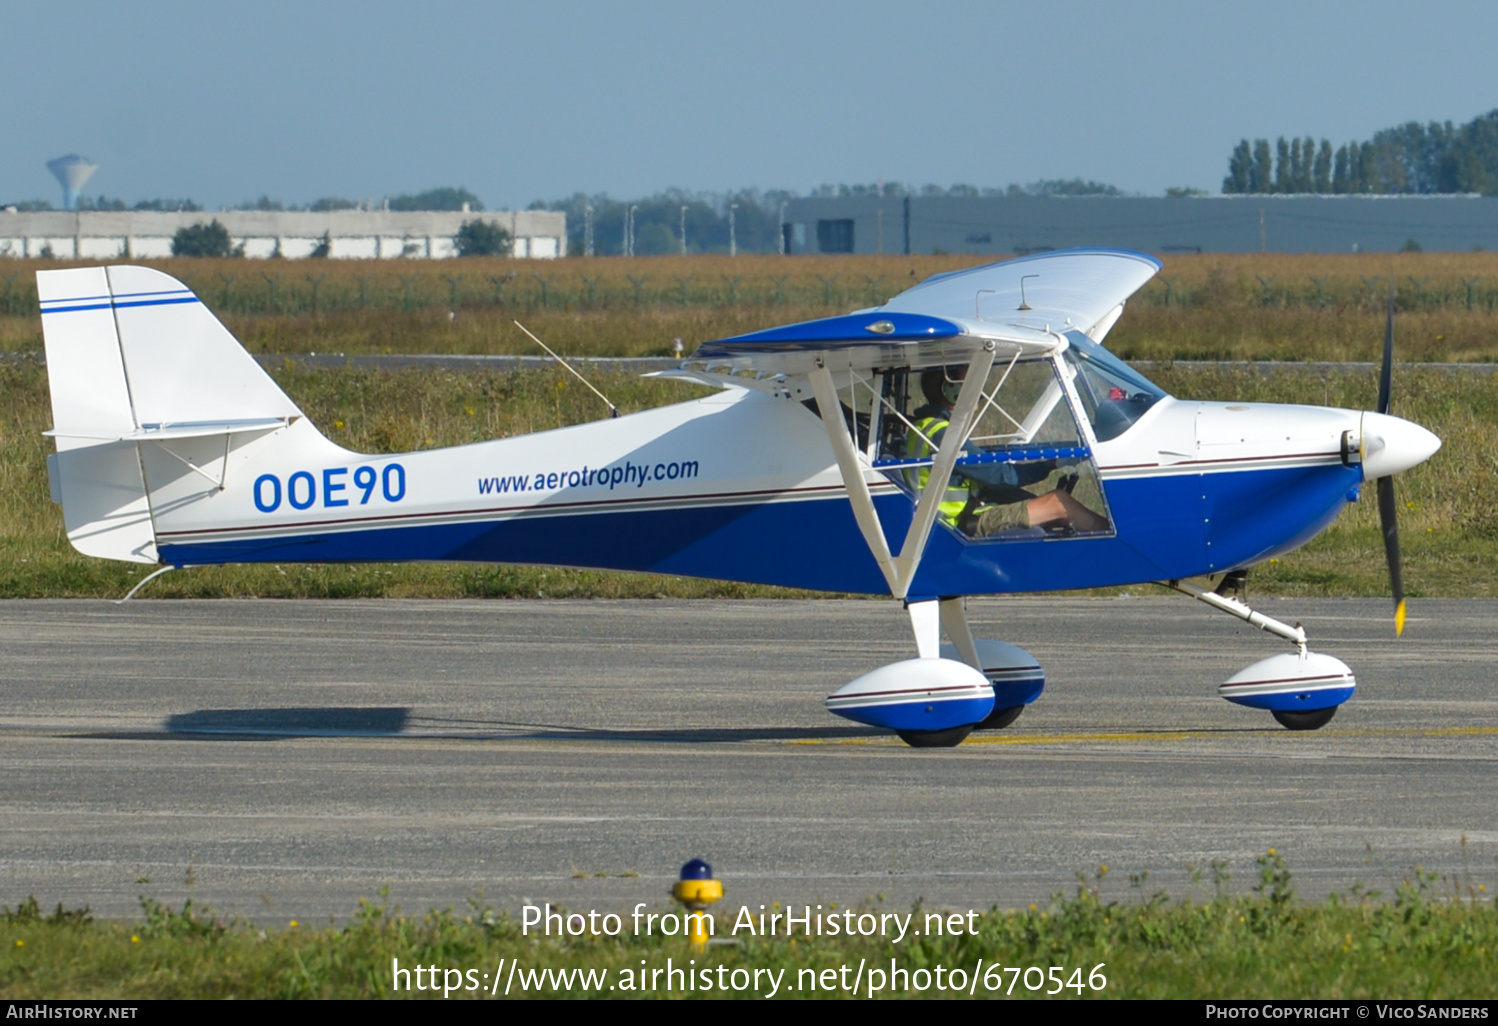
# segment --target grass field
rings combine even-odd
[[[528,353],[538,350],[509,322],[518,317],[556,348],[577,355],[666,355],[678,336],[689,350],[703,341],[875,304],[932,274],[978,263],[980,258],[952,256],[773,257],[676,257],[569,259],[549,262],[484,259],[433,261],[316,261],[172,260],[156,265],[190,284],[253,352]],[[1274,254],[1167,256],[1164,269],[1132,302],[1108,343],[1127,358],[1182,359],[1371,360],[1377,357],[1383,338],[1383,303],[1391,277],[1398,293],[1400,359],[1418,361],[1498,361],[1498,253],[1432,254],[1278,255]],[[42,347],[33,271],[59,264],[8,260],[0,265],[0,350],[38,352]]]
[[[1434,430],[1447,443],[1433,459],[1398,479],[1407,588],[1411,596],[1487,597],[1498,592],[1498,382],[1489,374],[1400,367],[1393,410]],[[273,374],[320,428],[349,448],[372,453],[400,452],[501,437],[597,419],[603,411],[598,399],[558,369],[499,373],[301,369],[288,365]],[[318,566],[285,565],[193,569],[163,577],[144,593],[156,597],[264,596],[269,597],[748,597],[792,594],[778,589],[688,579],[577,570],[434,564]],[[86,558],[73,551],[63,535],[60,510],[49,502],[45,462],[51,443],[41,435],[51,422],[44,369],[32,360],[0,364],[0,595],[12,597],[119,597],[142,576],[141,567]],[[1380,595],[1388,591],[1375,505],[1371,497],[1350,507],[1330,529],[1299,551],[1254,569],[1254,591],[1293,595]],[[1179,397],[1305,403],[1367,409],[1376,401],[1373,373],[1275,373],[1166,366],[1153,373],[1160,384]],[[620,374],[598,374],[594,380],[627,412],[701,395],[698,387]]]
[[[0,917],[0,998],[488,998],[492,975],[504,975],[511,997],[766,997],[775,978],[782,997],[847,997],[856,978],[859,997],[952,996],[1088,998],[1491,999],[1498,966],[1498,916],[1485,884],[1412,870],[1382,895],[1359,886],[1320,905],[1300,904],[1284,860],[1273,849],[1259,858],[1253,891],[1233,895],[1227,866],[1213,863],[1209,885],[1198,872],[1194,893],[1174,901],[1135,876],[1127,889],[1108,880],[1105,867],[1044,907],[989,911],[971,922],[973,933],[905,938],[750,937],[694,955],[679,938],[635,936],[627,913],[616,937],[541,939],[522,935],[519,922],[475,900],[468,910],[412,916],[366,902],[344,926],[293,923],[262,930],[189,905],[179,912],[143,898],[143,918],[137,923],[92,923],[82,910],[46,913],[31,900]],[[714,988],[663,993],[667,959],[707,973]],[[408,970],[417,965],[434,967],[453,992],[418,990]],[[721,902],[715,936],[725,937],[737,912],[730,899]],[[406,967],[409,990],[393,991],[395,965]],[[907,971],[908,989],[891,986],[890,967]],[[755,970],[768,971],[757,992],[749,985]],[[913,922],[924,926],[930,909],[915,909]],[[1060,981],[1046,979],[1051,966],[1063,967]],[[875,990],[874,967],[881,969],[883,990]],[[867,910],[892,911],[871,898]],[[735,969],[746,989],[733,991]]]

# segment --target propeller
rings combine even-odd
[[[1402,581],[1402,564],[1397,521],[1397,504],[1393,476],[1384,476],[1377,479],[1377,493],[1380,521],[1395,608],[1394,621],[1396,636],[1402,635],[1406,618],[1406,609]],[[1380,414],[1389,414],[1393,352],[1395,297],[1391,279],[1387,308],[1385,339],[1376,411]]]

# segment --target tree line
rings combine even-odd
[[[1241,140],[1232,152],[1222,187],[1224,194],[1313,193],[1338,194],[1498,194],[1498,109],[1463,124],[1411,122],[1377,132],[1368,142],[1352,141],[1334,149],[1328,140],[1278,138],[1272,151],[1268,139]]]

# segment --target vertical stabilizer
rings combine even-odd
[[[300,411],[212,313],[181,282],[152,268],[126,266],[106,268],[115,321],[137,427],[147,428],[165,425],[300,417]]]

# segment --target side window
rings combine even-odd
[[[979,416],[940,499],[939,514],[945,524],[970,538],[1019,539],[1110,534],[1112,528],[1097,473],[1051,358],[997,363],[986,381]],[[933,456],[943,440],[966,367],[899,369],[883,373],[875,466],[916,497],[929,485]]]

